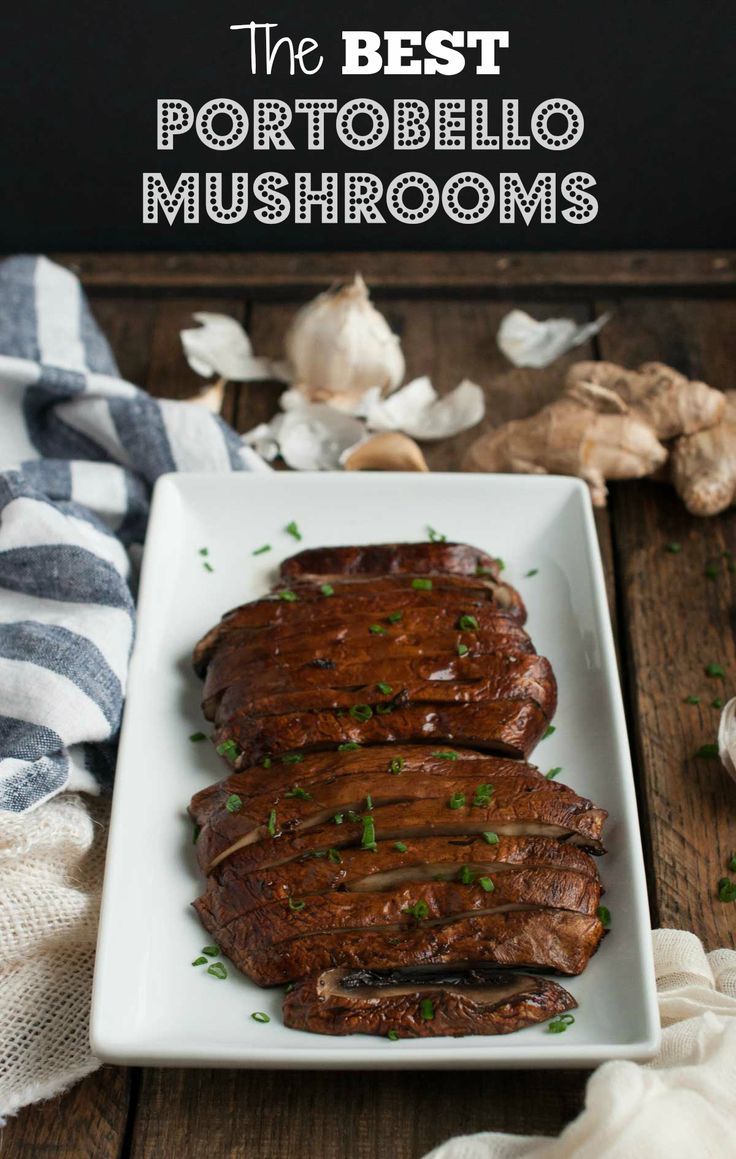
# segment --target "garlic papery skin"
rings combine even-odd
[[[719,755],[722,763],[731,777],[736,781],[736,698],[732,698],[723,707],[719,723],[718,738]]]
[[[325,402],[342,409],[350,410],[368,389],[377,388],[385,395],[398,386],[404,377],[405,364],[399,338],[393,333],[384,317],[373,305],[363,278],[358,273],[351,282],[331,289],[319,295],[298,312],[285,336],[285,350],[294,385],[312,402]]]

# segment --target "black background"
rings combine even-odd
[[[505,3],[427,0],[420,4],[378,2],[360,7],[323,0],[318,5],[240,0],[102,3],[98,0],[6,5],[2,20],[0,250],[325,249],[335,248],[558,249],[722,247],[734,244],[734,36],[735,0],[607,0],[518,0]],[[598,217],[588,225],[499,224],[496,211],[479,226],[452,224],[441,210],[427,224],[412,227],[389,220],[385,226],[261,225],[250,216],[232,227],[212,222],[202,213],[199,225],[142,225],[141,172],[160,169],[172,185],[181,170],[230,172],[360,170],[375,171],[386,182],[399,172],[418,168],[440,183],[456,171],[477,168],[495,183],[499,170],[519,171],[528,184],[538,171],[587,171],[597,179]],[[586,124],[584,137],[574,149],[556,155],[535,145],[528,153],[393,152],[389,142],[365,155],[346,150],[329,130],[323,154],[298,149],[294,152],[251,152],[250,139],[232,152],[210,152],[192,132],[167,153],[156,151],[156,100],[162,97],[182,97],[194,106],[224,95],[247,105],[252,97],[371,97],[388,104],[395,97],[488,96],[493,110],[508,96],[520,99],[524,133],[532,109],[546,97],[567,97],[581,106]],[[341,77],[342,29],[508,29],[511,47],[499,52],[500,77],[477,77],[472,66],[456,77]],[[316,77],[290,76],[282,65],[272,77],[250,75],[246,33],[231,32],[228,25],[252,20],[277,22],[279,34],[316,37],[326,61]]]

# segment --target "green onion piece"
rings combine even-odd
[[[730,871],[736,872],[736,853],[734,853],[730,859],[727,866]]]
[[[361,847],[366,850],[374,851],[378,850],[375,838],[375,825],[373,817],[369,815],[363,818],[363,829],[361,841]]]
[[[718,577],[719,573],[719,569],[716,563],[711,562],[706,565],[704,572],[705,577],[714,582]]]
[[[611,927],[611,917],[610,910],[604,905],[600,905],[597,909],[597,915],[603,926],[607,929]]]
[[[455,792],[448,801],[449,808],[456,809],[463,807],[465,804],[465,797],[463,793]]]
[[[482,836],[489,845],[494,845],[499,843],[499,838],[497,833],[490,831],[492,832],[483,832]]]
[[[253,556],[257,556],[271,551],[271,544],[265,544],[259,548],[254,550],[252,553]]]
[[[700,746],[700,747],[695,754],[695,758],[708,759],[719,759],[719,749],[717,743],[707,743]]]
[[[725,678],[725,672],[721,664],[711,663],[705,666],[705,673],[708,677],[715,678]]]
[[[334,823],[337,825],[342,825],[344,817],[342,813],[336,813],[333,818]]]
[[[239,756],[241,751],[237,742],[232,739],[229,739],[216,746],[217,753],[232,762]]]
[[[285,994],[288,994],[292,992],[295,988],[296,983],[292,982],[285,987]]]
[[[397,1031],[392,1029],[387,1032],[387,1038],[391,1041],[398,1041],[400,1037]]]
[[[356,812],[352,810],[348,810],[347,813],[348,820],[353,823],[362,821],[361,815]]]
[[[394,844],[394,847],[398,852],[403,853],[407,852],[407,848],[406,844],[400,841],[396,841]]]
[[[395,775],[397,775],[401,773],[405,765],[405,758],[400,756],[399,757],[392,759],[389,764],[389,772]]]
[[[371,794],[367,794],[365,800],[366,802],[365,807],[367,811],[373,811],[373,802]]]
[[[209,945],[202,948],[202,953],[210,957],[217,957],[219,954],[219,948],[215,945]]]
[[[266,1024],[270,1022],[270,1016],[264,1012],[256,1011],[251,1014],[251,1019],[258,1023]]]
[[[718,881],[718,896],[721,902],[731,902],[736,901],[736,882],[724,877]]]
[[[292,789],[284,794],[285,798],[296,798],[304,800],[312,800],[312,794],[295,785]]]
[[[338,751],[342,752],[347,751],[352,751],[359,750],[362,746],[356,742],[351,741],[343,743],[338,746]]]
[[[679,554],[682,549],[682,545],[677,542],[672,542],[665,545],[665,551],[671,554]]]
[[[427,903],[424,899],[421,899],[412,905],[404,908],[402,912],[407,914],[412,917],[417,921],[427,918],[429,914],[429,907]]]
[[[561,1033],[566,1031],[569,1025],[573,1024],[575,1020],[573,1016],[569,1014],[565,1014],[552,1021],[548,1024],[547,1031],[550,1033]]]
[[[201,556],[205,557],[209,554],[209,550],[207,547],[203,547],[199,549],[198,554]]]
[[[302,541],[302,535],[296,522],[292,520],[286,526],[284,531],[298,541]]]
[[[243,803],[241,798],[236,794],[231,794],[226,801],[225,806],[226,810],[231,813],[235,813],[241,810]]]
[[[335,864],[341,864],[343,859],[339,851],[335,848],[331,848],[327,850],[327,854],[329,861]]]
[[[525,573],[525,578],[530,578],[536,576],[540,570],[537,568],[533,568]]]
[[[480,784],[476,789],[472,804],[476,807],[486,807],[490,804],[491,798],[494,792],[494,786],[490,784]]]
[[[373,710],[370,705],[364,704],[358,704],[350,707],[349,714],[353,719],[363,722],[369,720],[373,715]]]
[[[282,755],[280,759],[283,764],[293,764],[301,762],[303,759],[303,754],[298,752],[291,753],[287,753]]]
[[[400,622],[403,616],[403,612],[402,611],[391,613],[386,617],[389,623],[394,624]]]
[[[391,685],[385,682],[379,682],[376,686],[379,692],[380,692],[384,695],[388,695],[392,693],[393,689]]]
[[[684,703],[691,705],[699,705],[701,702],[701,697],[696,695],[690,695],[684,698]]]
[[[562,773],[562,767],[554,767],[549,770],[545,775],[546,779],[552,780],[558,776],[561,771]]]
[[[428,525],[428,535],[431,542],[443,543],[447,541],[447,536],[438,532],[432,527]]]
[[[478,878],[478,883],[482,888],[486,892],[492,892],[495,890],[495,886],[491,878],[487,876],[482,876]]]
[[[387,635],[387,629],[383,626],[377,623],[370,625],[369,630],[371,634],[383,636]]]
[[[193,825],[192,844],[196,844],[200,835],[201,831],[201,826],[198,824]]]
[[[335,596],[334,588],[330,583],[326,583],[321,585],[320,590],[322,595],[326,597]]]
[[[277,593],[279,599],[285,602],[295,602],[298,600],[298,596],[291,589],[285,589]]]
[[[433,1001],[429,998],[426,998],[421,1001],[420,1008],[420,1015],[423,1020],[430,1021],[434,1019],[435,1014]]]
[[[556,730],[556,726],[550,724],[543,735],[542,739],[546,739],[553,734]]]
[[[202,732],[195,732],[189,736],[189,740],[194,743],[199,742],[206,739],[206,734]]]
[[[222,962],[217,962],[210,965],[207,970],[207,973],[221,980],[227,979],[227,972],[226,968]]]
[[[718,697],[711,702],[711,706],[715,709],[721,709],[724,702],[722,698]]]
[[[211,573],[215,571],[213,567],[209,562],[205,560],[203,563],[203,566],[206,571]]]
[[[389,714],[396,709],[396,704],[392,701],[387,703],[378,703],[375,708],[376,713],[379,715],[384,715]]]
[[[263,760],[262,767],[267,769],[271,767],[273,762],[272,763],[272,758],[267,756]]]
[[[463,657],[467,655],[470,650],[468,646],[463,642],[458,643],[456,648],[458,656]]]
[[[294,912],[300,912],[305,908],[306,904],[303,900],[296,900],[292,898],[288,898],[288,903],[289,909]]]
[[[472,615],[462,615],[458,621],[458,629],[462,631],[475,631],[479,629],[478,619]]]
[[[275,808],[270,811],[268,820],[267,825],[267,830],[270,836],[275,836],[276,830],[276,812]]]
[[[423,578],[414,578],[411,585],[414,590],[430,591],[433,586],[433,582],[431,579]]]
[[[192,961],[191,966],[199,966],[207,963],[207,958],[203,956],[200,956]]]
[[[455,760],[459,759],[457,752],[450,750],[440,750],[438,751],[434,751],[431,755],[436,758],[446,760]]]
[[[459,879],[462,884],[469,885],[473,883],[475,876],[469,865],[463,865],[459,872]]]

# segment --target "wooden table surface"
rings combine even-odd
[[[467,376],[481,384],[487,394],[487,426],[530,413],[556,395],[568,362],[598,356],[631,366],[656,358],[722,389],[736,389],[736,253],[506,254],[60,255],[82,278],[126,377],[160,396],[187,397],[201,385],[182,357],[178,333],[196,309],[224,312],[245,322],[257,353],[278,356],[285,327],[298,304],[334,280],[360,269],[403,342],[409,376],[427,372],[442,391]],[[693,757],[701,743],[713,741],[719,715],[711,700],[732,695],[736,686],[736,648],[733,631],[736,580],[722,553],[736,550],[735,513],[704,521],[690,517],[668,486],[645,482],[613,485],[609,510],[598,514],[598,527],[619,651],[644,835],[653,924],[693,930],[709,948],[735,945],[736,907],[718,901],[715,886],[736,846],[736,786],[717,763]],[[242,1157],[246,1159],[415,1159],[452,1134],[497,1129],[514,1132],[557,1133],[581,1108],[586,1074],[578,1071],[331,1073],[104,1068],[56,1100],[23,1110],[0,1134],[2,1155],[153,1159]],[[608,309],[614,315],[597,340],[543,370],[512,369],[495,346],[502,315],[517,303],[539,318],[561,314],[585,321]],[[281,387],[273,383],[228,387],[225,416],[241,431],[272,415]],[[431,468],[455,470],[478,429],[426,450]],[[724,666],[725,680],[708,679],[703,668],[714,661]],[[707,579],[705,568],[718,560],[718,579]],[[670,541],[683,545],[678,555],[665,550]],[[697,706],[682,703],[691,693],[702,698]]]

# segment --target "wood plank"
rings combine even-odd
[[[438,292],[444,291],[505,293],[531,290],[541,297],[563,290],[598,287],[699,287],[711,292],[733,286],[736,279],[736,250],[714,251],[651,251],[532,253],[494,252],[383,252],[379,251],[274,253],[139,253],[117,254],[59,253],[54,258],[77,273],[87,287],[110,291],[129,289],[133,291],[189,290],[200,293],[240,291],[285,296],[296,291],[315,292],[360,268],[365,277],[383,289]]]
[[[155,313],[155,304],[149,297],[97,297],[93,295],[91,301],[92,310],[113,351],[122,377],[136,385],[144,385],[147,378],[151,352]]]
[[[39,1154],[56,1159],[79,1159],[84,1156],[99,1159],[117,1159],[121,1152],[126,1126],[130,1093],[130,1078],[127,1069],[106,1067],[82,1080],[67,1093],[51,1100],[25,1107],[0,1130],[0,1155],[9,1159],[38,1159]]]
[[[731,697],[736,687],[736,652],[732,624],[736,584],[721,555],[725,550],[736,551],[736,512],[707,520],[691,517],[670,487],[650,482],[614,486],[612,498],[613,528],[635,718],[636,762],[655,871],[656,915],[661,925],[694,930],[709,948],[734,945],[734,910],[717,899],[716,884],[736,846],[736,788],[719,763],[693,757],[701,744],[714,741],[719,714],[710,704],[715,697]],[[634,300],[601,303],[600,308],[614,308],[616,314],[600,336],[601,356],[632,366],[646,359],[659,359],[722,388],[736,388],[736,301]],[[714,661],[725,667],[726,681],[708,679],[703,668]],[[720,573],[716,582],[706,579],[705,567],[717,559]],[[673,541],[682,545],[680,554],[669,554],[665,546]],[[689,694],[703,698],[697,707],[682,703]]]

